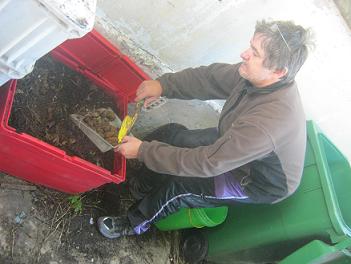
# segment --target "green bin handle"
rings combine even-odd
[[[351,260],[351,254],[348,249],[351,245],[351,238],[347,237],[335,245],[329,245],[319,240],[314,240],[307,244],[279,262],[279,264],[293,264],[300,263],[298,264],[327,263],[341,263],[339,260],[349,260],[346,262],[341,262],[344,263],[349,263]],[[338,262],[330,262],[334,259],[335,261],[337,257]]]

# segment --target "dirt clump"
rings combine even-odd
[[[115,126],[111,124],[111,122],[116,120],[116,116],[114,112],[110,109],[102,108],[100,108],[96,110],[96,111],[88,113],[83,119],[84,124],[85,123],[113,146],[116,146],[118,143],[118,127]]]

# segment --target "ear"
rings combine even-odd
[[[284,69],[279,69],[278,71],[278,69],[274,71],[274,73],[278,79],[280,79],[284,77],[288,72],[288,68],[286,67],[282,68]]]

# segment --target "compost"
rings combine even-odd
[[[107,169],[112,170],[114,155],[113,150],[102,154],[91,141],[75,126],[70,118],[70,114],[79,114],[83,116],[90,116],[96,113],[105,113],[104,109],[111,109],[116,113],[117,109],[112,96],[108,95],[82,75],[59,62],[53,59],[50,55],[46,55],[36,62],[35,66],[32,72],[22,79],[18,80],[17,87],[12,110],[9,122],[10,126],[14,127],[19,133],[24,132],[65,151],[68,155],[80,157],[90,162]]]

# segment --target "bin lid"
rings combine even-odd
[[[314,240],[305,245],[294,252],[279,262],[279,264],[284,264],[307,263],[349,263],[351,255],[348,249],[351,245],[351,238],[346,238],[335,245],[331,245],[327,244],[322,241],[318,240]]]
[[[334,228],[334,234],[330,234],[332,242],[337,242],[345,236],[351,237],[351,208],[349,202],[351,198],[351,194],[348,187],[351,186],[351,170],[349,162],[346,158],[337,148],[320,130],[313,122],[309,121],[308,124],[308,130],[314,130],[314,133],[308,132],[310,137],[314,137],[311,141],[315,153],[316,161],[320,175],[321,182],[325,200],[331,221]]]
[[[139,67],[126,56],[124,55],[106,39],[95,30],[94,29],[83,37],[78,39],[68,40],[53,50],[51,53],[55,58],[63,62],[75,70],[82,72],[87,76],[94,78],[95,82],[99,81],[98,86],[107,87],[113,93],[117,93],[120,98],[125,97],[127,101],[132,101],[135,96],[135,91],[142,81],[149,78]]]
[[[59,19],[63,21],[65,25],[70,25],[70,37],[75,39],[84,35],[88,32],[92,30],[94,24],[96,5],[96,0],[36,0],[44,6],[54,15]]]

